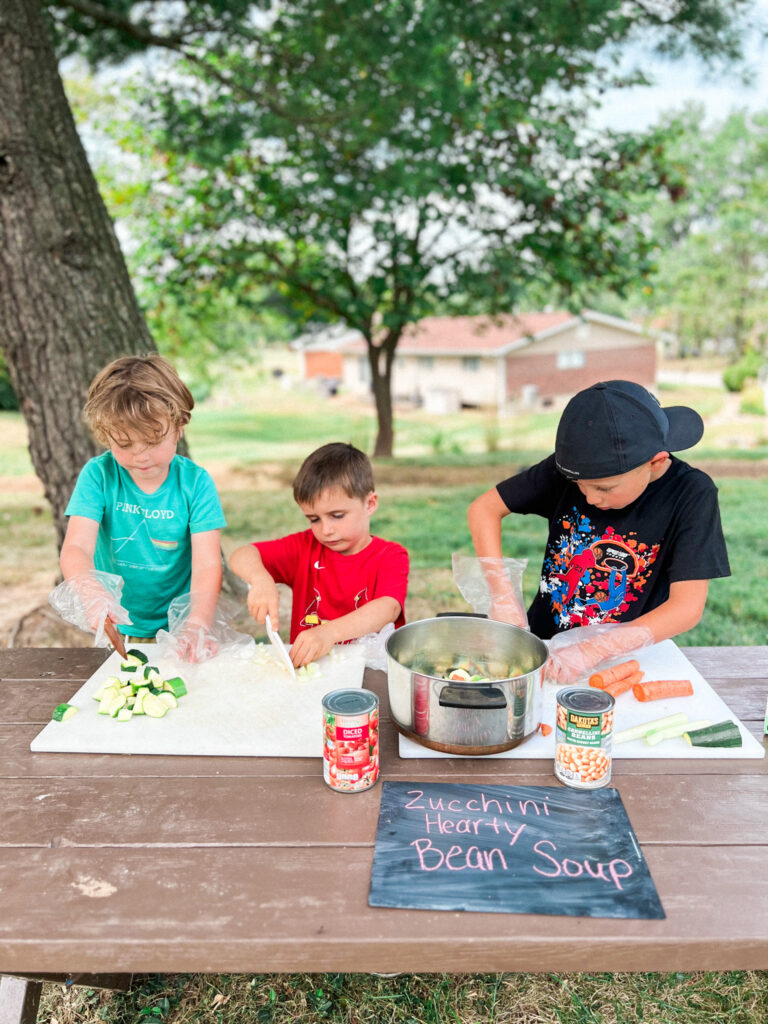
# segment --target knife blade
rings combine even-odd
[[[107,617],[104,623],[104,630],[109,640],[113,647],[121,656],[124,660],[126,657],[126,650],[123,638],[110,619]]]
[[[287,650],[279,634],[273,629],[269,613],[267,613],[265,619],[265,625],[268,638],[281,659],[288,669],[292,677],[296,678],[296,672]]]

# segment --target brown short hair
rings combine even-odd
[[[339,487],[350,497],[365,498],[375,489],[372,466],[369,459],[362,451],[347,443],[334,442],[325,445],[317,449],[305,459],[293,483],[293,492],[296,502],[300,504],[308,504],[331,487]]]
[[[157,353],[148,355],[123,357],[113,361],[98,373],[90,385],[84,412],[84,418],[97,441],[106,446],[129,443],[131,438],[137,436],[150,445],[158,444],[170,429],[180,429],[189,422],[194,404],[193,396],[170,363]]]

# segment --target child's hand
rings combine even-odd
[[[649,627],[626,624],[602,625],[578,627],[558,635],[551,644],[549,658],[545,667],[545,678],[558,684],[568,684],[589,673],[603,662],[620,657],[624,657],[629,653],[651,645],[656,641]]]
[[[260,580],[256,583],[250,585],[247,597],[247,603],[248,611],[255,620],[261,624],[265,623],[266,617],[269,613],[273,628],[277,631],[279,627],[279,596],[276,584],[271,578]]]
[[[215,656],[218,652],[218,644],[207,632],[203,625],[192,622],[188,622],[183,629],[175,638],[176,653],[180,660],[193,663],[205,661]]]
[[[295,667],[299,668],[326,655],[334,645],[335,641],[330,623],[327,623],[301,631],[292,644],[290,650],[290,657]]]
[[[492,596],[489,618],[496,620],[509,623],[527,630],[529,626],[526,613],[513,594],[509,593],[504,595]]]
[[[81,629],[95,633],[95,646],[103,646],[106,642],[103,630],[105,619],[109,618],[114,624],[130,624],[131,620],[127,610],[120,604],[123,582],[120,576],[96,570],[73,575],[59,584],[49,596],[49,602],[62,618]]]

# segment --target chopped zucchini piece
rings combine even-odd
[[[113,717],[117,717],[118,713],[127,706],[127,697],[119,693],[114,699],[111,705],[111,709],[108,713]]]
[[[175,708],[179,705],[177,699],[171,691],[163,691],[158,694],[158,699],[167,705],[171,709]]]
[[[163,718],[169,709],[167,704],[149,692],[144,698],[142,703],[143,713],[149,717],[154,718]]]
[[[123,695],[127,697],[131,697],[134,692],[134,688],[131,684],[127,684],[120,687],[119,692]]]
[[[725,720],[705,728],[693,729],[684,733],[686,741],[692,746],[715,747],[742,747],[742,737],[738,725],[731,720]]]
[[[127,673],[135,673],[138,667],[136,663],[131,663],[123,662],[120,667],[122,672]]]
[[[107,715],[111,714],[111,708],[115,699],[121,696],[117,688],[115,687],[104,687],[100,701],[100,706],[97,713]]]
[[[126,662],[130,664],[145,665],[148,663],[148,656],[137,649],[129,649],[126,654]]]
[[[55,708],[52,714],[52,720],[59,722],[63,722],[67,720],[77,713],[79,709],[76,707],[67,703],[62,703]]]
[[[119,710],[116,716],[117,721],[122,722],[130,721],[132,719],[133,715],[132,711],[126,707]]]
[[[160,679],[159,669],[155,666],[151,665],[145,665],[142,674],[144,680],[155,681]]]
[[[177,698],[178,698],[188,693],[184,680],[180,677],[174,677],[164,681],[164,690],[170,692]]]

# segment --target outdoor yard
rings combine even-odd
[[[360,974],[288,975],[148,975],[137,978],[129,995],[46,985],[39,1020],[60,1024],[101,1021],[111,1024],[130,1024],[147,1019],[183,1024],[198,1022],[273,1024],[311,1022],[421,1024],[515,1022],[537,1024],[644,1024],[679,1021],[689,1024],[756,1024],[768,1018],[768,976],[763,972],[657,974],[517,974],[376,976]],[[380,509],[374,520],[374,531],[408,546],[412,561],[408,618],[428,617],[441,610],[466,608],[450,576],[451,551],[472,552],[464,513],[473,497],[519,467],[547,453],[552,442],[559,409],[501,421],[473,411],[448,420],[400,410],[396,425],[396,458],[375,463]],[[374,424],[370,409],[342,398],[328,400],[299,388],[276,392],[269,379],[254,379],[196,408],[187,436],[193,456],[211,471],[221,492],[228,523],[222,543],[227,552],[242,541],[303,527],[289,485],[301,459],[316,446],[336,438],[369,448]],[[742,416],[722,391],[665,388],[664,403],[697,405],[708,422],[705,440],[690,460],[709,469],[718,484],[733,577],[713,583],[704,620],[681,644],[765,644],[768,614],[768,543],[763,526],[768,494],[768,430],[763,416]],[[21,646],[89,645],[89,638],[57,622],[44,602],[58,571],[48,508],[25,451],[25,430],[20,416],[2,413],[3,449],[0,455],[0,505],[5,541],[0,556],[0,643]],[[506,553],[531,560],[525,589],[530,597],[544,535],[544,523],[525,518],[505,529]]]

